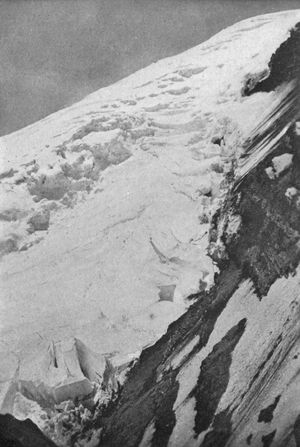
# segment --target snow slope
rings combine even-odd
[[[74,397],[85,393],[85,378],[102,377],[107,358],[117,366],[137,356],[143,347],[156,341],[166,330],[170,322],[178,318],[190,303],[188,296],[212,285],[216,268],[206,253],[210,218],[219,206],[228,188],[228,179],[233,168],[243,169],[241,144],[290,90],[287,85],[278,92],[259,93],[251,97],[242,97],[241,92],[248,75],[266,70],[271,55],[288,36],[290,30],[300,19],[300,11],[289,11],[246,20],[223,31],[208,41],[180,55],[160,61],[107,88],[102,89],[76,104],[19,131],[1,138],[1,200],[0,207],[1,229],[1,338],[0,345],[1,357],[7,360],[0,365],[2,411],[13,411],[15,390],[11,383],[22,383],[21,390],[37,398],[37,384],[44,383],[39,398],[55,398],[52,388],[75,382],[81,384],[77,390],[67,390],[63,397]],[[53,346],[63,358],[61,370],[57,365],[57,358],[51,350]],[[94,372],[82,376],[81,372],[87,362]],[[77,350],[78,343],[84,346],[84,356]]]

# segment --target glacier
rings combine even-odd
[[[222,269],[228,252],[242,226],[241,215],[226,208],[230,191],[250,182],[248,177],[280,143],[289,130],[295,85],[292,78],[267,91],[262,84],[271,77],[270,60],[300,20],[298,10],[255,17],[228,28],[201,45],[176,56],[160,61],[26,128],[0,138],[1,158],[0,247],[1,257],[1,355],[4,360],[0,367],[0,413],[11,413],[19,419],[29,417],[43,430],[47,424],[45,420],[64,402],[91,399],[98,405],[105,396],[104,385],[115,393],[124,384],[125,396],[145,357],[164,341],[174,326],[192,312],[194,307],[217,287],[216,278],[225,274]],[[285,323],[299,290],[298,272],[292,280],[282,278],[264,288],[251,277],[240,283],[240,276],[234,271],[230,280],[235,288],[204,346],[186,365],[185,361],[201,344],[199,333],[182,339],[168,360],[161,361],[157,378],[180,368],[176,382],[179,388],[173,403],[176,423],[172,432],[158,439],[154,420],[142,421],[137,434],[119,434],[115,418],[97,426],[99,436],[103,433],[103,445],[157,445],[182,446],[205,445],[210,424],[199,422],[204,430],[192,430],[196,414],[197,396],[191,396],[201,365],[224,340],[234,349],[228,386],[214,411],[224,412],[251,382],[256,365],[272,343],[276,345],[281,326]],[[269,181],[279,181],[293,166],[293,154],[285,152],[276,155],[264,169]],[[286,200],[293,204],[298,194],[295,186],[285,185]],[[53,441],[64,445],[72,441],[61,432]],[[240,446],[244,432],[231,439],[230,444],[210,444]],[[257,312],[257,294],[267,294]],[[286,337],[297,333],[297,326],[291,325]],[[267,341],[262,327],[275,334]],[[255,346],[252,336],[244,337],[247,332],[258,334]],[[284,295],[283,303],[275,300],[277,294]],[[111,426],[116,429],[116,439],[112,439]],[[250,358],[253,369],[246,369]],[[261,445],[255,436],[253,445]],[[207,381],[203,367],[203,384]],[[199,319],[205,327],[205,317]]]

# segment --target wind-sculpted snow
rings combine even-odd
[[[225,282],[225,292],[218,292],[214,281],[227,256],[223,238],[225,228],[232,243],[243,224],[239,212],[228,213],[218,224],[213,238],[212,228],[230,188],[248,182],[248,176],[281,140],[288,130],[294,110],[295,85],[292,80],[276,89],[245,96],[245,85],[258,85],[261,79],[256,73],[268,73],[271,56],[290,35],[290,31],[300,19],[298,10],[249,19],[223,31],[207,42],[178,56],[164,60],[88,97],[82,101],[16,133],[1,138],[1,241],[1,315],[1,352],[6,361],[1,367],[1,411],[30,415],[28,400],[34,400],[42,413],[49,404],[52,417],[61,401],[71,399],[102,400],[98,385],[105,384],[110,392],[116,392],[125,378],[128,366],[138,359],[141,350],[162,338],[158,345],[143,354],[138,364],[151,353],[149,362],[140,379],[138,365],[124,389],[133,403],[131,416],[139,426],[136,432],[124,433],[113,439],[109,428],[116,422],[105,419],[96,429],[104,428],[106,445],[135,445],[153,438],[152,445],[184,445],[182,436],[193,423],[189,418],[196,410],[198,421],[187,445],[200,445],[194,436],[202,436],[222,422],[230,436],[231,414],[220,403],[231,384],[230,366],[250,324],[252,308],[225,314],[223,325],[215,332],[218,318],[228,301],[238,301],[244,293],[252,295],[251,287],[240,283],[241,274],[239,268],[229,274],[220,273]],[[169,355],[152,350],[163,346],[168,325],[179,318],[178,324],[196,324],[192,337],[180,329],[175,337],[176,348],[168,363],[169,386],[164,379],[158,387],[165,398],[151,414],[147,397],[139,407],[141,419],[136,418],[135,398],[140,391],[139,383],[153,384],[156,393],[156,379],[165,374],[165,362]],[[264,168],[264,176],[271,182],[277,181],[294,167],[294,158],[288,161],[280,152]],[[202,422],[203,403],[214,387],[212,378],[217,376],[222,365],[226,366],[222,383],[216,386],[206,421]],[[71,443],[62,427],[64,414],[54,426],[45,425],[57,443]],[[286,183],[283,199],[290,204],[297,200],[297,187]],[[182,366],[194,353],[195,366],[186,371],[188,377],[195,375],[195,381],[180,380],[185,370]],[[201,362],[208,365],[201,377],[202,388],[196,385]],[[262,294],[267,293],[256,274],[251,278]],[[212,303],[211,313],[205,314],[206,298]],[[74,409],[74,420],[81,420]],[[203,302],[198,310],[200,292]],[[218,365],[211,376],[212,364]],[[270,278],[276,275],[270,267]],[[150,420],[142,419],[147,412]],[[212,419],[219,408],[218,418]]]

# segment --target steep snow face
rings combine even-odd
[[[242,153],[241,143],[289,92],[289,84],[277,92],[259,93],[252,97],[242,97],[241,92],[248,74],[266,71],[272,53],[289,35],[289,31],[300,19],[300,11],[291,11],[246,20],[222,32],[207,42],[182,54],[159,62],[111,86],[89,96],[84,100],[18,132],[1,138],[1,201],[0,205],[1,231],[0,250],[3,257],[1,265],[1,356],[7,360],[1,367],[1,391],[5,402],[11,399],[10,381],[22,381],[22,365],[29,365],[32,357],[43,358],[46,348],[76,337],[91,351],[91,362],[97,364],[94,369],[100,377],[104,374],[105,356],[117,364],[130,360],[144,346],[153,342],[166,330],[169,323],[179,317],[189,304],[188,296],[211,286],[216,268],[206,253],[210,218],[219,205],[227,189],[231,173]],[[35,382],[36,388],[53,367],[50,361]],[[67,373],[56,382],[57,386],[68,383]],[[83,379],[79,370],[77,376],[79,383]],[[79,364],[76,354],[72,361]]]

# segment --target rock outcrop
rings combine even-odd
[[[0,443],[1,447],[56,447],[56,445],[43,434],[30,419],[24,421],[20,421],[16,419],[10,415],[0,415]]]

